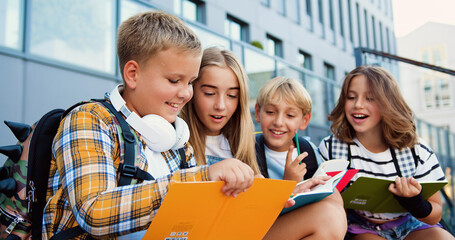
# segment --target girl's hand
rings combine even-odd
[[[209,166],[208,170],[208,174],[209,180],[214,181],[224,181],[225,183],[221,191],[226,195],[236,197],[240,193],[246,191],[253,183],[254,177],[254,173],[252,169],[246,164],[237,159],[230,158],[221,161]]]
[[[294,147],[295,146],[291,145],[287,154],[287,156],[285,166],[283,179],[286,180],[293,180],[298,182],[302,181],[302,180],[304,176],[307,171],[306,167],[305,163],[298,164],[309,154],[307,152],[301,153],[293,162],[292,159],[292,154]]]
[[[422,187],[419,182],[412,177],[405,178],[407,177],[398,177],[395,179],[395,183],[390,184],[388,190],[389,188],[389,191],[398,196],[403,197],[413,197],[418,195],[421,191]]]
[[[298,184],[295,188],[293,192],[293,195],[304,192],[308,192],[316,186],[325,184],[331,177],[329,176],[316,176],[318,177],[313,177],[300,184]]]

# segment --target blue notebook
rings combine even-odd
[[[285,214],[296,209],[311,203],[313,203],[321,200],[333,193],[337,185],[343,177],[347,170],[345,170],[340,172],[331,178],[323,185],[319,185],[312,189],[311,191],[307,192],[300,193],[290,198],[295,201],[295,205],[291,207],[287,208],[283,208],[280,214],[281,215]],[[308,180],[306,180],[296,184],[298,185],[303,183]]]

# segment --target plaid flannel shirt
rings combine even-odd
[[[120,235],[146,229],[152,221],[160,206],[172,181],[208,181],[207,166],[197,167],[192,152],[192,148],[187,143],[186,150],[186,157],[191,168],[179,170],[180,160],[177,153],[170,151],[162,153],[169,167],[171,174],[153,181],[147,181],[126,186],[117,186],[118,177],[117,170],[119,164],[123,162],[124,148],[118,134],[120,127],[115,117],[100,103],[88,103],[76,108],[67,115],[61,123],[53,143],[53,158],[51,162],[50,176],[47,194],[47,204],[44,211],[43,222],[43,239],[48,239],[58,232],[79,225],[94,237],[104,238],[115,238]],[[135,165],[146,171],[147,167],[147,161],[143,151],[146,146],[140,135],[136,132],[137,139]],[[88,234],[83,234],[77,239],[84,239]]]

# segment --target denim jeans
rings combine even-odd
[[[382,224],[377,224],[370,222],[353,211],[348,209],[348,233],[353,235],[357,234],[368,233],[374,234],[385,238],[391,240],[404,239],[407,235],[413,231],[433,227],[441,227],[440,224],[433,225],[429,225],[418,220],[416,218],[409,214],[396,220]]]

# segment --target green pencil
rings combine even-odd
[[[295,133],[295,139],[298,155],[300,155],[301,154],[299,144],[298,133]]]

